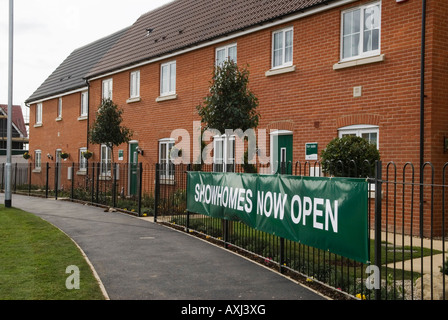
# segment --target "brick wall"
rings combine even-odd
[[[420,144],[420,121],[421,1],[411,0],[401,3],[389,0],[382,0],[381,53],[385,55],[383,61],[352,67],[334,70],[332,66],[340,61],[341,11],[370,1],[360,1],[341,7],[228,41],[238,45],[238,65],[247,67],[250,72],[250,87],[259,99],[260,129],[277,129],[293,131],[294,143],[294,161],[305,162],[305,143],[318,142],[320,153],[332,139],[338,136],[338,129],[349,125],[374,125],[379,127],[379,147],[383,162],[393,161],[400,169],[408,161],[414,163],[418,171]],[[113,75],[113,99],[124,111],[124,124],[134,131],[134,138],[144,152],[138,159],[145,164],[157,163],[159,155],[158,139],[169,138],[174,129],[185,129],[192,137],[193,121],[199,121],[196,107],[207,94],[212,74],[216,47],[224,45],[225,42],[183,54],[164,61],[159,61],[139,67],[141,82],[141,101],[128,104],[131,69]],[[447,1],[428,0],[426,56],[425,141],[425,161],[434,161],[439,178],[442,164],[448,161],[448,154],[443,149],[443,140],[448,134],[446,101],[448,97],[446,77],[448,65],[445,17],[448,13]],[[57,100],[44,102],[44,128],[31,129],[30,142],[31,148],[53,153],[56,148],[66,149],[84,147],[86,139],[84,123],[66,121],[69,111],[64,108],[63,122],[55,122]],[[296,71],[267,77],[265,73],[271,68],[272,32],[278,29],[294,26],[294,41],[293,62]],[[176,75],[177,99],[157,102],[160,90],[160,64],[176,59],[177,71]],[[95,79],[90,82],[90,123],[101,101],[101,84],[103,79]],[[99,147],[90,145],[89,149],[94,151],[93,161],[100,161]],[[362,87],[362,96],[354,98],[353,87]],[[124,151],[124,162],[128,161],[128,145],[117,147]],[[34,119],[34,106],[31,106],[31,119]],[[72,104],[79,106],[74,94]],[[118,152],[114,152],[117,161]]]
[[[79,163],[79,149],[87,146],[87,120],[77,120],[80,116],[81,93],[75,93],[62,97],[62,116],[60,120],[57,120],[57,116],[58,98],[45,101],[42,104],[42,126],[34,128],[36,112],[36,104],[30,105],[30,153],[32,157],[29,161],[33,164],[35,160],[34,155],[35,150],[41,150],[42,154],[42,168],[41,172],[34,172],[32,178],[32,183],[43,185],[45,180],[45,166],[48,161],[53,169],[56,158],[56,150],[60,149],[64,152],[69,153],[70,157],[65,162],[72,162]],[[47,158],[48,154],[53,158]]]
[[[359,2],[302,19],[284,25],[250,34],[231,41],[238,43],[238,65],[247,66],[251,74],[250,86],[259,99],[261,120],[259,128],[278,129],[288,128],[294,132],[294,161],[305,161],[305,142],[318,142],[320,152],[331,139],[338,136],[338,128],[351,125],[368,124],[379,126],[379,145],[383,160],[404,163],[408,160],[418,164],[419,154],[421,1],[409,1],[399,4],[394,1],[382,1],[381,53],[385,55],[385,61],[333,71],[333,65],[339,61],[340,47],[341,10],[366,2]],[[125,124],[134,130],[134,137],[145,151],[144,161],[153,162],[158,160],[157,140],[169,137],[172,130],[179,128],[186,129],[191,133],[193,120],[199,120],[195,107],[206,94],[213,67],[215,45],[172,58],[177,61],[177,99],[161,102],[154,102],[159,94],[160,68],[162,61],[141,67],[141,101],[131,104],[125,103],[129,96],[129,74],[131,70],[114,75],[113,101],[124,109]],[[294,58],[295,72],[266,77],[264,73],[271,68],[271,38],[273,30],[294,26]],[[438,78],[434,77],[427,84],[427,146],[433,140],[434,149],[440,149],[434,140],[440,141],[447,129],[442,120],[438,120],[437,133],[431,127],[432,120],[429,112],[433,104],[444,99],[443,93],[431,96],[433,82]],[[90,101],[92,107],[98,106],[101,98],[101,79],[92,81]],[[433,64],[443,64],[445,57],[437,57],[437,50],[428,56],[428,80],[432,77]],[[428,37],[429,53],[435,41],[439,47],[446,44],[441,33]],[[442,13],[438,11],[434,18],[429,19],[428,34],[432,34],[432,22],[441,24]],[[362,97],[353,98],[353,87],[362,86]],[[444,6],[433,1],[428,1],[429,14],[436,11],[435,5]],[[448,156],[439,152],[437,156],[442,161],[448,161]],[[430,59],[433,55],[438,61],[432,63]],[[440,80],[445,71],[439,71]],[[441,113],[447,108],[440,108]]]

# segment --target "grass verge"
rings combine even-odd
[[[0,204],[0,300],[105,300],[98,282],[94,276],[92,271],[81,252],[74,242],[58,229],[35,215],[13,208],[6,208]],[[68,266],[75,266],[79,268],[79,289],[67,289],[66,284],[67,279],[75,274],[65,272]],[[73,284],[72,277],[67,282]]]

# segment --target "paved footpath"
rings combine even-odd
[[[142,219],[117,212],[106,212],[101,208],[70,202],[13,195],[12,206],[33,213],[61,229],[73,239],[82,249],[90,261],[104,286],[110,300],[266,300],[270,301],[301,300],[327,300],[319,294],[257,264],[223,249],[212,245],[194,237]],[[4,204],[4,194],[0,194],[0,201]]]

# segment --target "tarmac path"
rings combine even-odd
[[[16,195],[12,195],[12,206],[37,215],[60,229],[73,239],[85,253],[100,279],[110,300],[187,300],[191,301],[208,300],[238,300],[247,301],[262,300],[275,301],[308,300],[327,300],[324,296],[242,257],[189,235],[136,217],[117,212],[105,212],[103,208],[64,201]],[[0,194],[0,199],[4,204],[4,194]]]

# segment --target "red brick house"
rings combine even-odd
[[[168,153],[176,142],[170,134],[176,129],[184,129],[193,137],[193,123],[199,121],[196,107],[207,94],[214,65],[227,57],[233,59],[241,66],[248,66],[251,90],[259,97],[260,127],[267,130],[267,140],[272,129],[279,135],[278,146],[270,146],[270,152],[276,148],[283,149],[285,159],[293,163],[306,161],[306,144],[317,144],[318,154],[335,137],[351,134],[361,136],[376,144],[384,162],[393,161],[401,168],[407,161],[419,166],[421,160],[433,163],[440,178],[442,165],[448,161],[446,138],[448,134],[448,85],[446,78],[448,71],[448,27],[444,20],[448,13],[448,2],[435,0],[387,0],[237,1],[229,2],[177,0],[141,16],[84,75],[90,106],[88,116],[90,124],[102,98],[109,97],[124,110],[124,124],[134,131],[133,142],[119,148],[124,150],[121,162],[132,162],[138,155],[138,161],[151,164],[169,162]],[[74,129],[77,114],[71,115],[72,123],[62,122],[56,122],[57,98],[45,102],[52,114],[43,113],[44,127],[38,128],[31,123],[30,136],[31,151],[42,150],[43,155],[71,147],[76,150],[86,146],[86,125]],[[94,161],[110,161],[108,151],[98,146],[89,146],[94,152]],[[30,99],[31,119],[39,120],[39,99]],[[232,161],[231,156],[225,156],[218,161]],[[139,154],[134,150],[144,150]]]
[[[44,181],[45,177],[44,163],[58,163],[62,161],[61,154],[65,153],[69,155],[69,161],[79,163],[78,175],[85,175],[85,160],[80,154],[88,149],[87,131],[89,127],[89,84],[84,78],[87,73],[99,60],[122,34],[126,30],[123,30],[75,50],[61,64],[27,100],[26,104],[30,107],[30,148],[29,152],[31,156],[30,162],[33,163],[33,182],[38,183]]]

